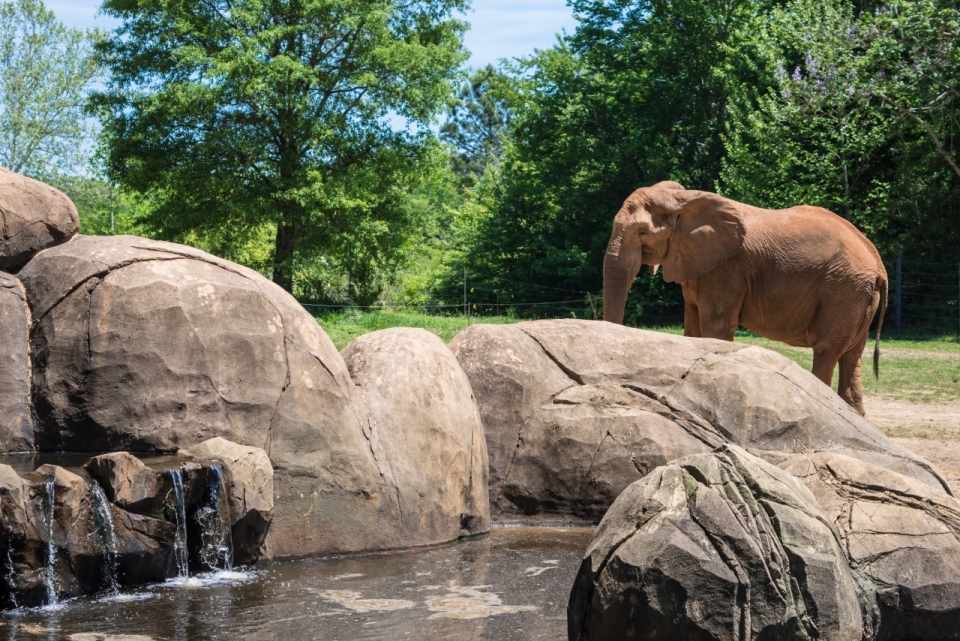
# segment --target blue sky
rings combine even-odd
[[[502,59],[529,55],[534,49],[550,47],[555,41],[555,35],[563,30],[572,32],[576,24],[566,0],[473,0],[473,8],[467,16],[473,27],[466,37],[466,45],[473,54],[469,64],[476,67]],[[117,24],[109,18],[97,15],[101,0],[46,0],[45,4],[54,11],[60,20],[70,26],[81,28],[99,27],[107,30]]]

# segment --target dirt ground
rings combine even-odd
[[[956,495],[960,497],[960,402],[940,403],[913,403],[902,401],[867,398],[866,403],[868,420],[898,443],[937,465],[943,472]]]

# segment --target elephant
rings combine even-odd
[[[739,325],[761,336],[790,345],[813,348],[813,374],[829,386],[839,361],[839,396],[864,416],[861,358],[873,317],[880,308],[873,362],[874,375],[879,377],[879,346],[882,321],[887,306],[888,282],[886,271],[874,245],[848,221],[823,208],[803,205],[781,210],[767,210],[730,200],[710,192],[687,190],[676,182],[668,181],[634,191],[616,215],[603,266],[603,319],[622,324],[627,294],[642,264],[648,266],[652,275],[662,266],[664,281],[681,284],[684,301],[684,336],[732,340]]]

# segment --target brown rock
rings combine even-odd
[[[864,631],[855,580],[847,564],[837,532],[810,492],[792,476],[735,446],[724,446],[715,452],[681,458],[629,486],[606,513],[586,553],[571,594],[568,610],[569,640],[644,638],[650,641],[684,639],[815,639],[860,641]]]
[[[255,563],[263,554],[263,544],[273,518],[273,469],[266,454],[262,449],[237,445],[218,437],[184,450],[179,451],[179,455],[185,457],[220,461],[226,473],[224,481],[230,498],[229,504],[234,562],[241,564]]]
[[[759,450],[827,450],[841,452],[902,472],[938,488],[947,488],[940,472],[930,463],[891,442],[812,375],[784,357],[757,347],[706,339],[692,339],[601,322],[558,320],[504,325],[476,325],[458,335],[450,344],[470,381],[480,408],[490,455],[490,506],[495,519],[535,521],[580,519],[595,522],[626,485],[677,456],[709,451],[727,441]]]
[[[33,450],[34,431],[30,401],[30,366],[28,333],[30,322],[30,313],[21,284],[16,277],[0,272],[0,370],[0,452],[25,452]]]
[[[91,458],[84,465],[85,471],[102,487],[107,499],[124,510],[138,514],[158,516],[162,509],[165,495],[168,488],[161,475],[154,470],[149,468],[138,458],[126,452],[116,452]]]
[[[784,458],[779,465],[806,484],[840,533],[844,551],[862,586],[864,610],[874,638],[894,640],[956,638],[960,627],[960,502],[914,479],[851,457],[833,453],[812,453]]]
[[[75,207],[68,197],[61,192],[43,183],[20,175],[0,167],[0,269],[12,270],[21,266],[40,250],[66,242],[79,231],[79,217]]]
[[[397,487],[397,499],[403,532],[408,545],[427,545],[487,531],[490,521],[488,494],[487,450],[479,413],[467,378],[454,356],[440,338],[422,329],[394,328],[360,336],[344,349],[343,356],[352,377],[361,391],[371,415],[371,431],[376,433]]]
[[[376,435],[370,434],[368,413],[337,350],[314,319],[291,296],[256,272],[188,247],[132,237],[77,237],[72,242],[43,251],[19,272],[35,318],[32,333],[35,411],[38,417],[38,443],[42,450],[171,452],[219,435],[237,444],[265,449],[274,467],[275,516],[265,545],[269,556],[286,557],[404,547],[396,501],[397,488],[386,462],[373,454],[380,450]]]

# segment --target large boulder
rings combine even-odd
[[[409,543],[397,500],[399,489],[374,422],[339,353],[313,317],[287,293],[256,272],[188,247],[133,237],[76,237],[71,242],[42,251],[19,272],[34,319],[31,333],[34,408],[38,422],[37,443],[39,450],[171,452],[219,436],[235,443],[266,450],[274,469],[274,514],[265,545],[266,556],[291,557],[407,547]],[[459,523],[460,513],[449,516]]]
[[[102,487],[107,500],[124,510],[136,514],[157,516],[162,512],[168,488],[165,477],[155,470],[147,466],[138,458],[127,452],[114,452],[90,458],[84,465],[85,472]]]
[[[257,561],[263,554],[265,538],[273,518],[273,469],[268,457],[262,449],[239,445],[217,437],[177,453],[182,458],[206,460],[215,460],[221,464],[225,473],[225,489],[229,497],[229,509],[234,563],[247,564]]]
[[[872,638],[891,640],[960,638],[960,502],[914,479],[848,456],[832,453],[809,453],[784,457],[779,463],[780,467],[799,478],[813,493],[829,519],[837,528],[850,564],[863,587],[863,603]]]
[[[430,544],[487,531],[489,522],[487,451],[479,412],[468,380],[453,354],[440,338],[422,329],[395,328],[364,335],[351,342],[343,351],[345,361],[370,410],[372,431],[377,433],[398,488],[397,499],[403,531],[411,544]]]
[[[30,382],[29,335],[30,315],[22,286],[16,277],[0,271],[0,360],[0,452],[24,452],[33,450],[34,432],[30,401]]]
[[[65,242],[79,231],[78,211],[70,199],[61,192],[45,184],[0,167],[0,270],[14,270],[25,263],[40,250]]]
[[[617,639],[676,640],[810,639],[860,641],[864,630],[856,582],[844,555],[841,538],[809,490],[793,476],[735,446],[725,446],[713,453],[688,456],[662,467],[628,487],[606,513],[586,553],[573,588],[568,609],[569,640],[574,641]]]
[[[492,516],[497,520],[552,521],[577,519],[596,522],[621,490],[656,467],[680,456],[707,451],[728,442],[760,450],[791,451],[835,451],[898,471],[941,491],[949,491],[940,472],[926,460],[894,444],[848,406],[822,382],[785,357],[758,347],[709,339],[687,338],[594,321],[556,320],[504,325],[476,325],[459,334],[450,344],[471,383],[480,408],[490,456],[490,495]]]

